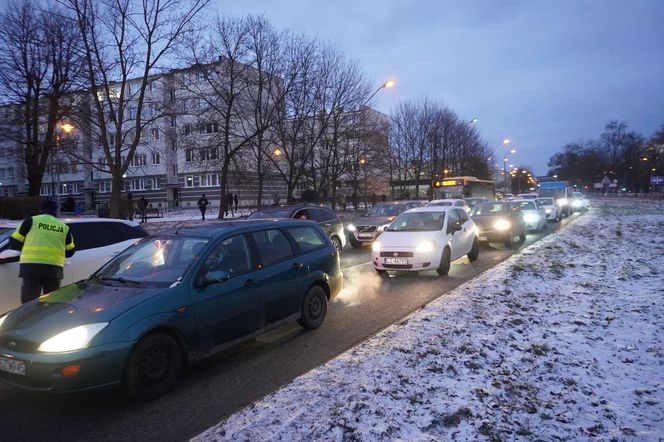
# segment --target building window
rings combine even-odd
[[[201,177],[193,175],[195,176],[186,176],[185,179],[185,187],[199,187],[200,185],[200,178]]]
[[[201,161],[210,160],[214,160],[218,158],[217,149],[215,148],[203,148],[205,149],[200,149],[200,157]]]
[[[5,174],[6,172],[4,168],[0,168],[0,179],[4,179],[5,178]]]
[[[100,182],[99,183],[99,193],[110,193],[112,188],[112,184],[111,181],[102,181]]]
[[[192,124],[185,124],[183,128],[183,132],[185,136],[188,136],[192,134]]]
[[[43,196],[53,195],[52,188],[52,184],[48,183],[50,184],[42,184],[40,188],[40,195]]]
[[[152,152],[151,156],[152,158],[152,164],[155,165],[160,164],[160,153],[158,152]]]
[[[201,177],[201,186],[204,187],[211,187],[219,185],[220,181],[219,180],[219,175],[217,174],[206,174],[202,176]]]
[[[186,162],[189,162],[193,161],[193,149],[189,148],[185,150],[185,158]]]
[[[150,135],[152,140],[159,140],[159,136],[160,136],[158,128],[151,128],[150,131]]]
[[[219,127],[218,122],[212,122],[204,124],[201,127],[201,133],[210,134],[219,132]]]
[[[145,166],[147,165],[146,154],[135,154],[132,159],[130,166],[135,166],[133,167],[141,166]]]
[[[160,189],[159,180],[158,176],[149,180],[150,182],[150,186],[152,190],[156,190]]]
[[[139,178],[135,179],[129,180],[126,186],[128,190],[133,191],[137,191],[146,190],[146,179],[142,178]]]

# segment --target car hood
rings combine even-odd
[[[356,220],[354,223],[357,226],[379,226],[390,223],[397,217],[395,216],[382,216],[380,217],[362,217]]]
[[[109,322],[121,314],[152,297],[166,290],[165,288],[141,288],[109,286],[90,281],[84,281],[64,286],[48,295],[23,305],[10,313],[2,325],[0,330],[2,334],[34,342],[42,342],[60,332],[80,325],[103,322]]]
[[[441,241],[442,236],[440,231],[431,231],[409,232],[405,231],[397,232],[386,231],[381,234],[378,239],[381,245],[381,252],[389,248],[416,248],[419,242],[426,240]]]
[[[510,221],[509,216],[503,215],[488,215],[484,216],[473,216],[472,219],[475,224],[479,228],[483,230],[493,230],[493,224],[500,219],[505,219]]]

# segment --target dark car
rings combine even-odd
[[[314,222],[257,220],[228,222],[212,225],[181,228],[173,232],[146,237],[125,250],[86,280],[71,284],[23,305],[0,318],[0,381],[31,390],[66,392],[120,384],[132,397],[143,400],[153,399],[167,392],[174,386],[185,364],[294,320],[306,329],[315,329],[324,322],[329,301],[340,292],[343,282],[338,253],[321,228]]]
[[[407,210],[425,205],[420,201],[399,201],[397,202],[387,202],[378,204],[373,207],[365,214],[354,222],[347,225],[349,241],[353,247],[360,247],[372,243],[378,235],[384,231],[398,215]]]
[[[478,229],[478,234],[480,242],[502,242],[508,247],[512,246],[514,237],[518,235],[520,243],[526,240],[526,225],[521,211],[519,202],[514,202],[499,202],[478,204],[471,210],[471,217]]]
[[[299,204],[282,205],[266,207],[249,215],[246,219],[281,219],[285,218],[298,219],[306,219],[315,221],[319,223],[339,252],[341,252],[347,241],[342,222],[335,212],[329,207],[321,205],[303,203]]]

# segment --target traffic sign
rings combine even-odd
[[[650,184],[653,185],[664,185],[664,176],[651,176],[650,179]]]

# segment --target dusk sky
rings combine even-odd
[[[377,109],[387,113],[400,101],[428,96],[449,106],[465,119],[477,118],[480,131],[487,144],[494,146],[507,136],[518,151],[514,159],[515,164],[532,167],[538,175],[546,174],[548,159],[567,143],[598,137],[607,121],[615,119],[627,122],[631,129],[649,138],[664,122],[664,0],[603,1],[577,0],[535,1],[335,0],[216,0],[212,7],[223,15],[262,14],[278,28],[286,28],[334,43],[350,57],[359,60],[368,76],[378,88],[386,79],[393,78],[398,82],[393,89],[380,91],[374,102]]]

